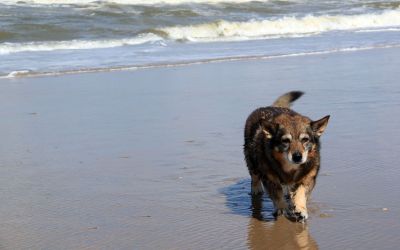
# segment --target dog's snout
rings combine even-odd
[[[302,160],[302,154],[299,152],[297,151],[292,154],[292,158],[295,163],[300,163]]]

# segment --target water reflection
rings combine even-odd
[[[306,224],[296,223],[291,222],[283,217],[278,217],[277,221],[264,222],[266,221],[261,221],[255,218],[250,218],[248,228],[247,242],[249,249],[311,249],[318,249],[318,246],[315,240],[311,237]]]
[[[259,197],[252,197],[250,194],[250,179],[242,179],[231,185],[220,190],[226,197],[226,206],[230,209],[232,213],[250,217],[249,218],[247,242],[249,249],[318,249],[318,245],[309,232],[307,224],[294,223],[281,216],[275,219],[273,215],[273,205],[271,200],[266,195]]]

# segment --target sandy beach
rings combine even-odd
[[[397,154],[400,149],[400,97],[399,80],[400,48],[392,48],[259,60],[247,60],[128,71],[64,75],[60,76],[0,79],[0,189],[2,200],[0,207],[0,249],[298,249],[394,249],[398,247],[400,224],[400,187]],[[292,108],[314,119],[330,114],[331,120],[322,139],[322,167],[310,204],[310,218],[306,224],[292,223],[283,218],[271,220],[271,201],[264,196],[264,207],[259,211],[252,206],[249,193],[250,183],[242,152],[244,122],[249,113],[258,107],[270,105],[277,96],[291,90],[301,90],[306,93]]]

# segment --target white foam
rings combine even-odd
[[[13,71],[9,73],[9,74],[4,77],[6,78],[11,78],[23,76],[27,76],[32,72],[29,70],[20,70],[18,71]]]
[[[382,32],[400,32],[400,28],[379,28],[375,29],[367,29],[356,31],[358,33],[365,33]]]
[[[108,3],[112,3],[130,5],[142,5],[165,4],[170,4],[172,5],[189,3],[208,4],[215,4],[228,2],[231,3],[242,3],[254,1],[255,0],[21,0],[5,0],[1,3],[8,4],[21,4],[19,3],[33,4],[50,5],[54,4],[58,5],[73,4],[86,5],[91,4]],[[261,0],[261,2],[268,2],[268,0]]]
[[[285,17],[273,20],[253,20],[245,22],[231,22],[222,20],[210,23],[187,26],[165,27],[160,30],[166,33],[170,39],[177,40],[199,41],[222,40],[236,40],[253,39],[257,37],[276,37],[312,34],[340,30],[357,30],[371,28],[376,28],[400,26],[400,10],[389,10],[381,13],[377,13],[353,15],[327,15],[317,16],[309,15],[301,18],[291,17]]]
[[[16,53],[34,51],[42,51],[65,50],[92,49],[109,48],[122,46],[127,45],[135,45],[142,44],[150,42],[155,42],[163,40],[162,38],[154,34],[146,34],[130,39],[97,40],[92,41],[90,40],[82,40],[60,41],[35,42],[17,43],[0,43],[0,55]]]

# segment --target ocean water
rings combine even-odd
[[[339,51],[360,50],[384,47],[400,47],[400,1],[340,0],[296,0],[288,1],[266,0],[259,1],[237,0],[51,0],[5,0],[0,2],[0,77],[17,77],[33,75],[60,74],[75,72],[101,71],[209,62],[219,60],[235,60],[245,58],[260,58],[294,56],[308,54],[334,53]]]

